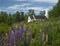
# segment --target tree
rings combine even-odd
[[[45,11],[40,11],[39,15],[45,15]]]
[[[35,15],[34,10],[33,9],[29,9],[28,15],[31,16],[31,15]]]
[[[16,13],[16,22],[20,22],[20,14],[18,10]]]
[[[0,22],[4,22],[2,23],[7,22],[8,18],[8,14],[5,12],[1,11],[0,16]]]
[[[57,4],[53,7],[53,9],[49,11],[49,17],[55,17],[55,18],[60,16],[60,0],[59,0]]]
[[[20,12],[20,21],[23,21],[25,19],[24,16],[24,12]]]
[[[16,22],[20,22],[24,20],[25,19],[24,16],[24,12],[20,12],[18,11],[14,14],[13,15],[14,17],[12,18],[14,18]]]
[[[8,23],[7,21],[8,25],[12,25],[12,24],[14,21],[13,17],[10,13],[8,17]]]

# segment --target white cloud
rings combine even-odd
[[[13,0],[16,1],[28,1],[26,0]]]
[[[40,2],[44,2],[53,3],[57,3],[59,1],[57,0],[35,0],[33,1]]]
[[[12,9],[13,10],[23,8],[25,6],[31,5],[28,3],[23,4],[17,5],[9,6],[8,9]]]
[[[0,11],[1,11],[1,10],[0,9]]]
[[[16,5],[8,7],[8,9],[14,9],[12,10],[19,8],[21,6],[19,5]]]
[[[59,1],[57,0],[14,0],[17,1],[25,1],[36,2],[44,2],[53,3],[57,3]]]
[[[0,8],[0,11],[7,11],[5,10],[1,10]]]
[[[9,6],[7,10],[11,10],[18,11],[22,10],[22,11],[26,10],[33,9],[36,11],[42,11],[46,9],[45,7],[27,7],[23,8],[25,7],[20,7],[20,5],[16,5],[11,7],[10,8]],[[48,9],[52,9],[52,6],[49,6],[47,9],[50,10]]]
[[[42,7],[27,7],[27,9],[31,9],[38,10],[44,10],[44,8]]]
[[[25,9],[29,9],[27,10],[32,9],[39,11],[42,11],[46,9],[48,9],[48,10],[53,8],[51,7],[46,8],[42,7],[28,7]]]

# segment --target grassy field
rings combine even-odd
[[[60,20],[58,19],[57,21],[55,20],[50,19],[50,20],[41,21],[39,20],[28,23],[24,21],[19,23],[16,23],[12,24],[16,27],[19,27],[21,25],[19,24],[24,24],[26,28],[27,32],[28,32],[29,32],[30,28],[31,27],[32,27],[32,31],[33,33],[32,38],[33,36],[34,40],[31,44],[31,46],[34,46],[32,45],[36,44],[38,45],[38,41],[40,41],[36,39],[40,38],[37,36],[39,36],[39,32],[42,31],[46,34],[50,35],[49,36],[49,40],[47,44],[49,46],[49,45],[52,46],[57,46],[58,43],[60,46]],[[4,33],[9,31],[11,27],[12,26],[7,25],[9,24],[4,23],[0,23],[0,31],[2,31]],[[36,42],[36,40],[37,40],[37,41]],[[27,33],[27,34],[28,34],[28,33]]]
[[[54,20],[53,19],[49,20],[41,21],[39,20],[28,23],[24,21],[22,22],[17,23],[13,23],[14,26],[16,27],[21,26],[19,25],[23,23],[26,27],[27,29],[31,26],[33,30],[38,30],[43,29],[44,26],[48,26],[49,24],[53,25],[56,24],[54,25],[59,24],[60,26],[59,22],[60,24],[60,20],[57,20],[57,22]],[[5,23],[0,23],[0,31],[5,31],[3,32],[10,31],[8,30],[12,27],[11,26]]]

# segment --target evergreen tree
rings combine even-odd
[[[16,21],[19,22],[20,22],[20,14],[18,10],[16,13]]]
[[[60,0],[59,0],[57,4],[53,7],[53,9],[49,11],[49,17],[54,17],[55,18],[60,16]]]

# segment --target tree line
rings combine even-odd
[[[35,15],[35,13],[33,9],[29,9],[27,13],[17,11],[16,13],[12,14],[8,14],[7,12],[1,11],[0,14],[0,23],[8,23],[10,25],[15,22],[27,21],[27,17],[30,16]],[[42,11],[38,14],[40,15],[44,14],[44,11]]]
[[[54,6],[52,10],[49,11],[49,17],[52,18],[56,18],[60,16],[60,0],[58,0],[58,3]]]
[[[8,23],[10,25],[14,22],[20,22],[25,20],[26,21],[27,21],[27,17],[31,15],[35,15],[35,13],[33,9],[29,9],[27,13],[25,13],[21,11],[22,12],[17,11],[16,13],[12,14],[8,14],[7,12],[1,11],[0,12],[0,23]],[[48,16],[49,14],[49,18],[55,18],[60,16],[60,0],[58,0],[58,3],[54,6],[52,10],[50,10]],[[39,11],[41,12],[37,15],[44,15],[45,13],[45,11]]]

